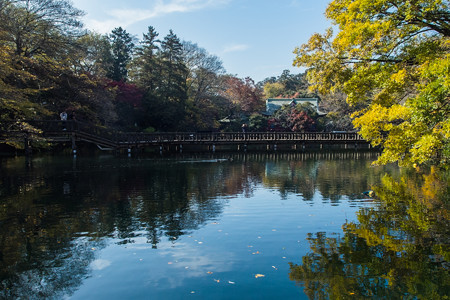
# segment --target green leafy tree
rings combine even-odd
[[[161,115],[160,121],[163,130],[173,130],[177,128],[183,128],[183,122],[179,122],[184,119],[185,113],[185,107],[188,95],[187,94],[187,90],[186,79],[188,71],[183,59],[183,49],[182,44],[178,37],[170,30],[169,34],[165,37],[161,43],[161,83],[159,95],[161,97],[162,105],[159,111]]]
[[[382,146],[384,150],[377,163],[398,162],[403,165],[410,165],[414,163],[448,163],[450,133],[449,102],[450,89],[449,73],[450,61],[449,47],[450,19],[448,1],[429,1],[425,0],[411,1],[400,0],[396,1],[336,0],[329,4],[326,13],[327,17],[334,21],[339,30],[335,36],[330,28],[324,35],[314,34],[307,43],[296,49],[295,65],[309,68],[308,77],[312,85],[310,89],[325,94],[337,91],[345,93],[350,104],[357,104],[366,106],[353,115],[355,126],[359,129],[362,136],[373,144]]]
[[[151,94],[155,93],[156,88],[158,85],[158,78],[160,74],[160,65],[158,54],[160,49],[159,45],[160,41],[157,39],[159,35],[153,26],[149,26],[147,33],[143,33],[143,38],[138,47],[136,47],[135,54],[132,62],[131,77],[134,82],[141,87],[148,93]]]
[[[162,94],[165,101],[183,103],[186,101],[187,95],[186,76],[188,71],[183,59],[183,47],[181,42],[171,29],[169,33],[161,43],[162,74],[163,80],[163,90]]]
[[[275,98],[280,96],[284,93],[285,89],[285,87],[282,83],[276,82],[270,83],[272,82],[268,82],[266,83],[265,83],[263,88],[264,90],[264,96],[267,98]]]
[[[252,131],[263,132],[268,130],[268,119],[267,117],[260,114],[255,113],[250,116],[248,125],[250,130]]]
[[[110,41],[111,45],[111,52],[106,55],[110,55],[110,57],[106,56],[105,60],[110,60],[112,63],[109,70],[108,69],[107,77],[113,80],[118,81],[126,81],[128,77],[128,65],[131,61],[134,47],[133,37],[121,27],[119,27],[112,30],[112,32],[109,36]]]
[[[143,92],[142,110],[140,115],[136,121],[143,128],[152,128],[159,127],[161,117],[158,113],[165,109],[160,94],[160,89],[162,85],[161,71],[160,46],[160,40],[158,40],[158,34],[154,27],[150,26],[149,25],[147,33],[144,33],[140,45],[136,48],[135,55],[131,64],[130,76],[132,81],[137,84]]]

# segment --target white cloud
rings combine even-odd
[[[97,270],[102,270],[110,266],[111,264],[111,262],[107,260],[98,259],[94,261],[91,264],[92,269]]]
[[[121,26],[126,27],[135,23],[173,13],[185,13],[228,4],[232,0],[158,0],[154,6],[150,8],[120,9],[116,9],[105,12],[110,16],[110,19],[104,20],[96,20],[87,18],[85,22],[88,28],[101,33],[105,33],[120,25]]]
[[[235,45],[230,45],[226,47],[225,48],[223,51],[224,55],[226,53],[234,52],[238,52],[247,50],[249,47],[248,45],[242,44],[233,44]]]

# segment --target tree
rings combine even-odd
[[[187,71],[188,71],[183,59],[183,47],[181,42],[171,29],[169,33],[164,39],[161,44],[162,73],[163,85],[163,90],[162,95],[165,100],[171,102],[177,102],[183,105],[187,98],[187,88],[186,83]]]
[[[403,165],[411,165],[415,163],[448,163],[450,159],[450,82],[449,78],[450,58],[449,46],[450,20],[448,1],[406,0],[368,2],[364,0],[335,0],[329,4],[326,14],[340,29],[335,37],[330,28],[324,35],[314,34],[308,42],[295,50],[296,56],[294,65],[308,67],[308,78],[312,84],[311,89],[327,95],[330,92],[341,91],[347,95],[347,101],[353,105],[357,104],[365,107],[354,114],[354,124],[359,130],[363,137],[376,146],[381,145],[384,150],[377,162],[382,164],[396,161]]]
[[[168,35],[164,37],[163,41],[161,43],[161,52],[160,56],[161,62],[161,83],[159,95],[162,102],[159,113],[161,114],[161,125],[163,130],[173,130],[179,128],[183,128],[183,120],[185,116],[185,106],[187,98],[187,89],[186,82],[187,72],[188,72],[183,60],[183,49],[182,44],[178,37],[170,30]]]
[[[235,112],[239,114],[242,113],[245,115],[249,115],[255,112],[261,111],[264,107],[263,94],[261,88],[257,86],[253,80],[249,76],[244,79],[240,79],[229,75],[226,79],[226,88],[225,93],[226,97],[230,99],[234,106],[236,111]]]
[[[188,84],[189,97],[195,104],[203,99],[218,95],[220,83],[219,77],[225,73],[225,70],[221,61],[217,56],[209,54],[205,49],[201,48],[196,44],[189,42],[183,42],[183,51],[184,61],[189,71],[187,80]]]
[[[114,93],[114,98],[115,110],[118,116],[116,124],[123,130],[136,131],[136,122],[138,119],[139,112],[141,111],[143,94],[139,87],[134,84],[121,81],[112,81],[107,84],[108,90],[112,90]]]
[[[267,131],[268,127],[268,119],[267,117],[260,114],[254,113],[256,114],[252,114],[249,119],[249,128],[251,131],[255,131],[260,132]]]
[[[309,104],[297,104],[296,106],[290,105],[285,105],[280,109],[276,111],[273,117],[270,122],[270,126],[272,130],[281,131],[287,131],[302,132],[313,131],[317,128],[315,119],[318,115],[313,106]]]
[[[271,83],[272,82],[268,82],[266,83],[265,83],[263,88],[264,90],[264,96],[267,98],[275,98],[280,96],[284,93],[285,89],[285,86],[281,83],[277,82]]]
[[[83,12],[73,7],[69,1],[61,0],[18,0],[16,1],[2,1],[0,13],[2,21],[0,24],[0,30],[3,32],[2,37],[3,41],[13,45],[15,49],[15,54],[21,57],[32,57],[35,55],[43,53],[54,56],[64,53],[64,49],[73,44],[74,38],[82,35],[82,23],[78,20],[83,14]]]
[[[143,38],[135,52],[135,56],[132,62],[131,76],[133,81],[147,92],[150,94],[154,93],[158,84],[158,79],[160,72],[160,64],[158,56],[158,52],[160,49],[158,44],[160,41],[156,38],[159,36],[154,27],[150,26],[149,25],[147,33],[143,33]]]
[[[112,30],[112,32],[109,36],[110,41],[111,45],[111,53],[110,51],[111,58],[106,57],[105,60],[110,59],[112,63],[109,70],[108,69],[107,77],[113,80],[118,81],[126,81],[128,76],[128,71],[127,67],[131,60],[134,47],[133,39],[132,36],[120,27],[119,27]]]
[[[218,120],[227,116],[227,112],[228,102],[221,96],[222,86],[222,82],[221,78],[225,71],[221,61],[217,56],[209,54],[206,50],[191,42],[183,42],[183,53],[184,61],[188,70],[186,81],[187,85],[188,98],[186,114],[189,116],[187,120],[189,124],[187,126],[193,130],[206,130],[217,129],[219,126]]]
[[[111,48],[110,42],[107,36],[91,32],[88,33],[78,38],[76,42],[77,46],[68,54],[68,59],[71,61],[73,70],[77,74],[89,74],[101,78],[106,77],[107,71],[111,69],[112,63],[112,58],[110,54]]]
[[[0,16],[2,21],[0,25],[1,62],[0,67],[0,103],[1,127],[11,130],[15,128],[33,130],[24,120],[28,119],[43,118],[51,114],[53,108],[50,101],[42,96],[56,88],[55,79],[62,80],[67,79],[66,74],[70,73],[67,55],[76,46],[75,39],[82,34],[82,25],[78,18],[83,15],[80,10],[73,8],[69,1],[49,0],[45,1],[35,0],[0,1]],[[16,122],[12,125],[7,123],[9,121]]]

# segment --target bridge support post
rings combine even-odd
[[[274,144],[274,151],[277,151],[277,144]]]
[[[28,132],[27,132],[24,137],[24,144],[25,154],[26,156],[30,156],[32,153],[31,143],[29,139],[29,135]]]
[[[216,151],[216,147],[214,143],[212,146],[212,152],[214,153]]]
[[[72,151],[73,155],[76,155],[77,153],[76,138],[75,133],[72,133],[71,139],[72,145]]]

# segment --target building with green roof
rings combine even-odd
[[[319,99],[317,98],[268,98],[270,99],[266,99],[266,112],[264,112],[268,115],[273,115],[274,112],[278,110],[284,105],[294,105],[305,103],[310,103],[316,110],[319,115],[325,115],[325,113],[319,112]]]

